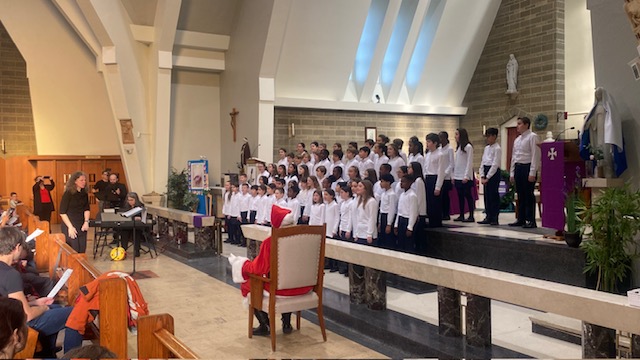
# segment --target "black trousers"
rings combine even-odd
[[[75,239],[70,238],[68,234],[68,228],[63,221],[61,227],[63,233],[65,234],[66,242],[70,247],[74,249],[77,253],[82,254],[86,252],[87,235],[87,231],[81,231],[82,224],[73,226],[77,229],[77,235]]]
[[[249,223],[251,224],[255,224],[255,223],[257,212],[256,210],[250,210],[249,215]]]
[[[441,190],[442,204],[442,219],[449,219],[450,217],[450,198],[449,193],[452,189],[452,184],[450,179],[445,179],[442,186]]]
[[[500,170],[499,168],[493,176],[492,176],[484,187],[484,209],[488,219],[492,221],[498,221],[498,215],[500,215],[500,194],[498,190],[500,186]],[[484,173],[487,174],[492,167],[489,165],[484,165]]]
[[[458,196],[458,201],[460,212],[460,216],[464,218],[465,210],[465,199],[469,209],[469,218],[474,219],[474,210],[475,206],[474,201],[471,190],[474,183],[472,178],[465,183],[461,180],[455,180],[455,185]]]
[[[50,222],[51,220],[51,214],[53,210],[53,203],[49,202],[50,203],[41,203],[41,207],[40,211],[36,214],[40,219],[42,221],[46,221]]]
[[[393,233],[393,223],[388,223],[388,213],[380,213],[379,222],[380,231],[378,233],[378,239],[380,247],[385,248],[392,249],[396,249],[395,242],[395,237]],[[387,234],[385,230],[387,225],[390,225],[392,230],[390,234]]]
[[[409,253],[415,253],[415,233],[414,231],[410,237],[406,235],[409,219],[405,217],[399,216],[398,219],[398,225],[397,246],[396,248],[401,251]]]
[[[518,222],[535,222],[535,197],[534,192],[535,186],[535,182],[529,182],[528,178],[531,164],[526,164],[516,163],[514,173],[515,185],[519,203],[518,208]]]
[[[437,175],[426,175],[425,178],[426,189],[427,203],[427,215],[429,219],[428,227],[432,228],[435,227],[442,227],[442,189],[440,195],[436,196],[435,193],[435,188],[437,179]]]

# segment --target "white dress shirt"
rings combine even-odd
[[[407,164],[409,164],[413,162],[417,162],[421,164],[421,166],[424,162],[424,156],[421,154],[418,153],[414,154],[409,154],[407,161]]]
[[[425,158],[425,175],[437,175],[437,178],[435,190],[441,190],[442,186],[444,182],[444,161],[442,161],[443,153],[438,149],[429,153],[429,156]]]
[[[340,220],[340,207],[336,201],[332,201],[325,204],[325,214],[326,232],[326,236],[331,237],[335,237],[338,233],[339,226]]]
[[[354,231],[353,238],[366,239],[370,236],[373,240],[377,238],[377,226],[378,204],[375,198],[371,197],[364,204],[358,204],[359,198],[354,199],[355,214],[352,220],[354,225],[353,224]]]
[[[497,171],[500,167],[501,159],[501,147],[497,142],[491,145],[487,145],[484,150],[480,167],[479,172],[481,178],[484,177],[490,179]],[[491,166],[487,174],[484,173],[484,166]]]
[[[407,230],[412,231],[414,226],[417,221],[418,217],[418,200],[415,192],[411,188],[401,194],[398,200],[398,211],[394,227],[397,228],[398,226],[400,216],[408,219]]]
[[[323,203],[318,203],[310,205],[309,225],[321,225],[325,224],[325,204]]]
[[[353,227],[352,221],[353,207],[354,199],[350,198],[346,200],[343,200],[340,206],[340,214],[339,231],[352,232],[352,225]]]
[[[394,178],[394,181],[399,181],[398,175],[397,174],[397,170],[402,166],[406,166],[406,162],[402,157],[398,156],[389,159],[388,162],[391,166],[391,174]]]
[[[538,135],[530,130],[527,130],[516,138],[514,142],[511,163],[510,176],[514,177],[515,164],[519,163],[524,164],[531,163],[529,174],[529,176],[536,176],[537,171],[540,163],[540,148],[538,147],[539,141]]]
[[[394,224],[397,211],[398,203],[398,198],[393,188],[390,188],[386,190],[383,189],[384,192],[381,194],[380,203],[380,214],[384,213],[387,214],[387,224],[392,225]],[[382,228],[381,231],[385,231]]]
[[[384,164],[388,163],[389,159],[386,155],[383,154],[383,155],[377,157],[375,161],[374,162],[374,168],[379,179],[380,175],[380,167],[383,163]]]
[[[358,163],[359,172],[360,176],[362,179],[366,178],[366,170],[369,169],[373,169],[374,167],[374,163],[368,158],[363,159],[365,160],[360,160]]]
[[[417,197],[418,201],[418,206],[419,212],[417,213],[421,216],[427,216],[426,207],[426,189],[424,181],[421,177],[417,177],[411,187],[414,191]]]
[[[288,200],[285,207],[291,210],[291,211],[293,218],[294,224],[297,224],[297,222],[300,217],[300,206],[299,202],[297,198],[293,198]]]
[[[453,179],[456,180],[469,180],[473,179],[473,147],[471,144],[467,144],[464,148],[464,152],[462,148],[456,149],[455,166],[454,164]]]
[[[449,142],[447,145],[439,147],[443,155],[442,159],[445,173],[445,180],[451,180],[454,166],[454,151]]]

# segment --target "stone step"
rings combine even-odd
[[[530,316],[529,318],[532,324],[532,332],[535,333],[576,344],[581,345],[582,331],[582,326],[580,320],[570,318],[559,315],[548,313]]]

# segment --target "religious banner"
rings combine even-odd
[[[564,142],[549,142],[541,144],[541,157],[542,161],[541,168],[541,187],[540,191],[542,206],[542,227],[555,229],[560,231],[564,230],[565,223],[564,202],[566,189],[565,182]]]
[[[199,200],[198,205],[197,212],[201,214],[206,214],[206,203],[204,191],[209,189],[208,168],[208,160],[192,160],[188,161],[188,177],[189,191],[197,195]]]

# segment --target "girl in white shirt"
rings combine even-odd
[[[339,238],[344,241],[352,241],[352,227],[353,207],[354,201],[351,187],[344,183],[340,188],[340,196],[342,200],[340,207]],[[337,265],[339,273],[348,276],[348,263],[338,260]]]
[[[389,249],[396,249],[396,239],[393,233],[393,225],[396,219],[396,214],[398,210],[398,197],[393,187],[393,176],[390,174],[382,174],[379,181],[382,192],[380,195],[380,221],[378,227],[378,241],[381,247]]]
[[[297,165],[296,167],[293,163],[288,165],[288,174],[285,179],[286,183],[285,185],[288,190],[289,187],[289,182],[294,181],[298,182],[298,176]]]
[[[417,162],[411,162],[408,167],[408,175],[412,176],[414,179],[413,183],[411,187],[416,194],[418,202],[418,219],[414,229],[415,236],[414,237],[418,253],[426,253],[426,238],[423,232],[426,225],[427,212],[426,201],[426,186],[421,174],[423,174],[422,164]]]
[[[378,203],[373,194],[373,184],[368,180],[362,180],[357,187],[358,194],[357,202],[355,206],[355,216],[353,220],[354,228],[354,239],[357,243],[377,246],[377,225]]]
[[[323,194],[325,205],[325,214],[326,232],[326,236],[336,239],[338,238],[339,220],[340,213],[339,212],[339,206],[335,200],[335,192],[331,189],[326,189]]]
[[[311,207],[314,203],[313,199],[315,191],[319,191],[321,195],[322,193],[321,188],[317,178],[314,176],[309,176],[307,179],[307,188],[308,188],[306,205],[303,213],[302,220],[303,224],[309,224],[309,222]],[[320,196],[320,197],[322,201],[322,196]]]
[[[266,225],[271,226],[270,221],[271,217],[272,207],[276,200],[275,195],[275,188],[276,190],[275,184],[272,183],[267,186],[267,191],[266,196],[263,197],[264,215],[265,217],[262,222]]]
[[[455,162],[453,173],[453,177],[458,196],[458,201],[460,212],[460,216],[453,221],[471,222],[475,222],[474,215],[475,202],[472,196],[472,186],[474,186],[473,163],[473,147],[470,142],[467,130],[463,128],[456,129],[455,137],[457,144]],[[465,220],[465,199],[468,205],[469,215]]]
[[[322,199],[322,192],[319,190],[315,190],[313,194],[313,201],[310,207],[309,216],[309,225],[321,225],[325,224],[325,205]]]
[[[274,191],[274,197],[275,199],[274,204],[279,206],[282,207],[287,207],[287,203],[285,198],[284,197],[284,190],[281,188],[276,188]]]
[[[394,181],[398,181],[399,179],[397,176],[397,171],[400,166],[407,166],[405,161],[399,154],[399,149],[395,144],[391,143],[387,145],[387,155],[389,158],[388,163],[391,165],[392,169],[391,173],[394,177]]]
[[[289,201],[288,199],[286,208],[290,209],[294,220],[294,224],[297,224],[300,218],[300,205],[298,199],[298,195],[300,191],[297,186],[291,186],[288,190],[288,194]]]
[[[299,212],[300,215],[297,224],[304,224],[306,223],[303,218],[303,215],[308,204],[308,194],[309,192],[307,184],[307,179],[302,177],[299,184],[300,188],[299,192],[297,196],[297,200],[300,207]]]

